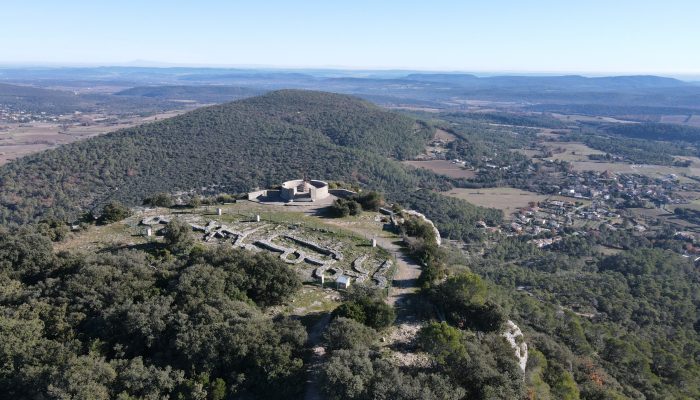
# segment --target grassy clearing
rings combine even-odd
[[[595,154],[605,154],[600,151],[592,148],[580,142],[546,142],[545,147],[553,152],[552,158],[570,162],[579,161],[587,161],[589,160],[588,156]]]
[[[333,310],[340,304],[341,300],[340,294],[333,289],[333,284],[326,284],[324,289],[317,285],[310,285],[306,284],[293,298],[287,305],[282,306],[282,310],[276,310],[288,315],[294,315],[301,316],[311,314],[319,314],[329,312]]]
[[[427,169],[441,175],[444,175],[453,178],[472,178],[476,176],[475,171],[466,169],[459,164],[456,164],[446,160],[431,160],[429,161],[404,161],[403,163],[414,167]]]
[[[447,142],[451,142],[457,139],[458,138],[454,135],[442,129],[437,128],[435,132],[434,137],[434,139],[442,140]]]
[[[588,161],[572,162],[574,170],[579,171],[587,171],[587,170],[600,172],[609,171],[615,173],[636,174],[648,176],[654,178],[663,178],[667,177],[671,174],[677,175],[678,179],[683,181],[688,180],[681,175],[696,176],[700,176],[700,168],[692,167],[676,167],[656,165],[646,164],[637,164],[615,163]]]
[[[479,206],[485,207],[496,208],[504,211],[506,215],[516,211],[519,208],[527,206],[531,202],[536,202],[543,201],[550,196],[547,196],[514,188],[504,187],[504,188],[470,189],[457,188],[443,193],[445,195],[462,199]]]

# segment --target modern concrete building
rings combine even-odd
[[[284,200],[289,202],[294,201],[314,201],[321,200],[329,196],[328,183],[318,180],[298,179],[300,180],[291,180],[283,183],[280,192],[280,197]]]
[[[248,199],[255,201],[273,201],[296,202],[316,202],[327,198],[330,196],[328,183],[320,180],[300,179],[283,182],[279,190],[260,190],[248,193]]]

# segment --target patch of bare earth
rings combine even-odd
[[[404,164],[407,164],[417,168],[422,168],[430,170],[438,174],[444,175],[453,178],[472,178],[476,176],[476,172],[465,168],[461,164],[453,163],[452,161],[442,160],[431,160],[427,161],[403,161]]]

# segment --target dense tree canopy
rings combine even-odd
[[[119,131],[22,158],[0,168],[0,219],[5,222],[28,222],[54,217],[64,220],[74,220],[84,211],[97,210],[114,199],[128,205],[140,204],[147,198],[149,204],[164,205],[161,193],[195,190],[206,194],[239,193],[259,187],[271,187],[289,179],[306,174],[319,179],[342,180],[381,190],[392,200],[423,210],[436,220],[447,233],[456,238],[475,236],[474,223],[476,219],[499,220],[501,214],[476,207],[464,201],[446,198],[428,191],[415,192],[416,188],[449,189],[449,179],[424,170],[408,170],[388,158],[402,159],[419,154],[432,136],[434,129],[430,125],[400,114],[385,111],[364,101],[348,96],[317,92],[286,90],[227,104],[199,109],[176,117]],[[375,208],[382,199],[370,196],[360,196],[365,208]]]
[[[128,398],[219,398],[252,395],[258,398],[288,398],[301,389],[295,383],[303,372],[303,348],[307,332],[298,321],[267,316],[262,308],[283,302],[301,287],[299,279],[281,260],[266,255],[221,248],[194,252],[174,258],[159,258],[137,251],[124,251],[113,254],[54,254],[48,239],[31,233],[1,232],[0,237],[0,327],[0,381],[4,395],[10,398],[74,398],[97,399]]]

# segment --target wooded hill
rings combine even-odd
[[[141,86],[128,89],[115,93],[118,96],[135,96],[167,100],[190,100],[202,103],[220,103],[237,100],[256,95],[262,94],[262,90],[241,87],[212,85],[210,86],[172,86]]]
[[[4,223],[13,222],[20,223],[52,217],[68,220],[76,218],[83,212],[115,199],[131,206],[156,193],[196,189],[202,192],[240,193],[258,187],[268,187],[304,174],[320,179],[347,181],[384,191],[389,198],[439,216],[436,222],[452,222],[446,236],[465,238],[472,234],[475,219],[497,222],[501,217],[501,212],[476,207],[462,201],[448,200],[429,191],[415,192],[419,188],[449,188],[449,179],[421,170],[408,170],[392,160],[410,157],[420,152],[433,133],[433,128],[426,123],[398,114],[386,111],[354,97],[318,92],[284,90],[231,103],[199,109],[177,117],[127,129],[26,157],[0,168],[0,217]]]
[[[169,110],[182,108],[183,104],[175,97],[171,99],[152,96],[145,96],[137,94],[131,95],[126,94],[118,96],[98,93],[77,94],[69,91],[0,83],[0,107],[15,111],[23,111],[29,113],[46,113],[50,115],[69,115],[75,112],[108,112],[112,114],[137,114],[144,115]]]

